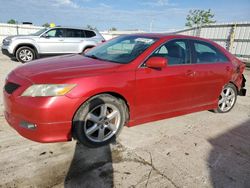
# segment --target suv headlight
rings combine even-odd
[[[3,45],[7,45],[6,46],[10,45],[11,41],[11,39],[4,39],[3,41]]]
[[[73,89],[76,85],[77,84],[36,84],[31,86],[24,91],[21,96],[39,97],[52,96],[61,96],[66,94]]]

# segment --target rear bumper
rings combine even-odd
[[[246,96],[246,92],[248,91],[244,88],[246,84],[246,80],[243,74],[242,75],[242,81],[241,88],[238,93],[238,95],[242,96]]]
[[[246,92],[248,91],[244,88],[240,89],[240,90],[238,94],[240,96],[246,96]]]

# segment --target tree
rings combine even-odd
[[[41,26],[48,28],[46,27],[50,27],[50,24],[48,23],[45,23]]]
[[[6,22],[9,24],[17,24],[19,22],[15,21],[17,20],[11,19],[10,20]]]
[[[110,31],[117,31],[117,28],[113,27],[108,30]]]
[[[214,15],[211,11],[210,9],[206,10],[200,10],[196,9],[198,10],[190,10],[189,13],[186,18],[187,21],[185,25],[189,27],[200,27],[207,24],[215,23],[217,21],[213,20],[214,16]]]
[[[92,30],[96,30],[96,27],[92,27],[91,25],[87,25],[86,28]]]

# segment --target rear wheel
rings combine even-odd
[[[82,105],[78,110],[74,118],[73,123],[73,134],[76,139],[81,143],[90,147],[97,147],[102,146],[111,142],[115,140],[122,128],[126,122],[127,118],[127,109],[126,105],[123,100],[117,98],[111,95],[105,94],[101,94],[91,99]]]
[[[31,61],[35,59],[35,52],[32,48],[25,46],[18,48],[18,50],[16,52],[16,58],[19,62],[24,63]]]
[[[229,83],[223,89],[220,95],[218,103],[218,108],[214,111],[221,113],[225,113],[230,111],[234,106],[237,99],[237,90],[235,86],[233,84]]]

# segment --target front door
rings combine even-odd
[[[168,65],[164,68],[160,69],[154,69],[144,66],[140,66],[136,72],[136,116],[138,119],[150,116],[158,115],[170,112],[175,112],[183,110],[189,108],[194,86],[193,83],[194,76],[192,68],[192,65],[190,65],[190,53],[189,46],[186,40],[178,40],[180,39],[167,42],[154,52],[151,56],[160,56],[168,59]]]
[[[49,54],[54,53],[58,54],[62,53],[67,53],[67,44],[65,43],[65,39],[63,35],[64,30],[60,28],[56,28],[50,30],[38,39],[37,40],[38,45],[39,45],[41,55],[42,54]]]

